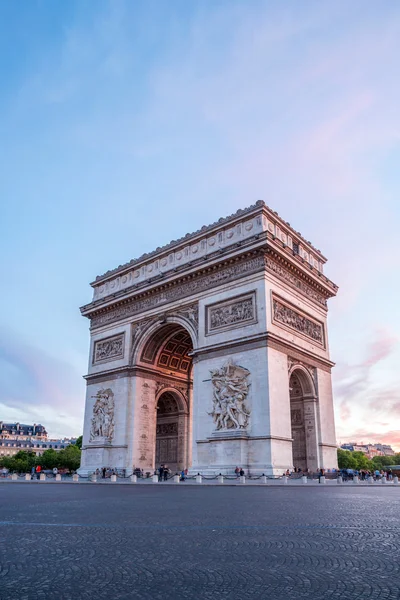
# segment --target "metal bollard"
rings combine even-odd
[[[302,483],[303,485],[307,484],[307,478],[306,476],[302,476]]]
[[[359,477],[357,476],[353,476],[353,484],[357,485],[358,483],[359,485]]]
[[[341,484],[343,483],[343,479],[342,476],[338,476],[337,479],[337,484]]]
[[[261,478],[261,483],[263,484],[267,484],[267,478],[264,474]]]
[[[111,482],[115,483],[117,480],[117,476],[114,474],[112,474],[110,479],[111,481]]]
[[[131,483],[137,483],[137,476],[136,474],[132,474],[130,478]]]
[[[73,482],[78,482],[79,480],[79,475],[75,473],[76,474],[73,474],[72,478]]]
[[[394,485],[398,485],[399,479],[398,481],[398,476],[394,476],[393,479],[393,483]]]
[[[31,479],[31,475],[30,473],[26,473],[25,475],[25,479],[26,481],[30,481]]]
[[[46,481],[46,477],[45,473],[40,473],[40,481]]]
[[[196,483],[201,484],[202,482],[202,477],[199,473],[196,477]]]
[[[240,484],[245,484],[245,480],[246,480],[245,476],[240,476]]]
[[[218,478],[218,482],[221,484],[223,484],[224,480],[224,477],[221,475],[219,475]]]
[[[158,483],[158,475],[156,474],[155,473],[152,477],[152,482],[154,483]]]
[[[55,479],[57,481],[61,481],[61,474],[57,473]]]

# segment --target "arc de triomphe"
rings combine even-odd
[[[234,214],[102,275],[93,282],[93,301],[80,310],[90,321],[91,340],[84,427],[81,473],[85,474],[103,466],[131,471],[134,467],[149,471],[164,463],[173,470],[187,468],[192,472],[229,473],[238,465],[253,473],[280,474],[288,468],[314,469],[335,467],[337,463],[329,351],[327,333],[327,300],[336,295],[337,287],[323,274],[324,256],[262,202]]]

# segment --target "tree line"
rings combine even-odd
[[[75,444],[72,444],[59,451],[52,449],[45,450],[41,456],[36,456],[33,452],[21,450],[11,457],[4,456],[0,458],[0,467],[8,469],[10,472],[23,473],[27,473],[31,472],[32,468],[39,465],[46,470],[55,468],[60,469],[66,469],[70,471],[75,471],[80,467],[81,454],[82,436],[80,436]]]
[[[380,470],[385,467],[389,467],[392,465],[400,465],[400,452],[392,456],[376,456],[370,459],[361,451],[353,451],[338,449],[338,465],[340,469],[350,469],[368,471]]]

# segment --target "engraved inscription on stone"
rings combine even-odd
[[[257,319],[256,314],[256,309],[255,292],[231,299],[230,300],[212,305],[206,306],[206,314],[207,334],[212,334],[224,330],[255,323]]]
[[[102,362],[110,361],[125,357],[124,356],[124,334],[118,335],[103,339],[95,342],[94,348],[93,359],[94,364]]]
[[[286,304],[281,302],[275,298],[273,298],[273,320],[286,326],[306,336],[324,346],[324,340],[323,325],[299,313]]]

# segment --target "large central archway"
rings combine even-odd
[[[193,343],[191,334],[180,322],[168,322],[166,323],[155,323],[146,330],[138,344],[135,359],[135,365],[141,378],[146,400],[140,407],[147,407],[145,417],[139,419],[139,439],[143,440],[136,454],[138,462],[137,466],[155,469],[162,464],[168,466],[172,472],[191,467],[191,456],[192,374],[192,357]]]

